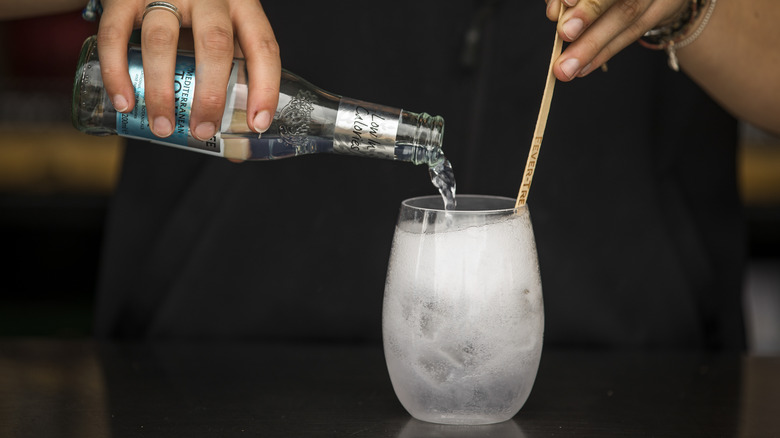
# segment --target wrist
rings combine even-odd
[[[639,41],[642,46],[656,50],[665,50],[668,55],[669,67],[676,71],[680,71],[675,50],[681,49],[695,41],[707,25],[717,0],[688,0],[683,9],[675,15],[673,19],[646,32]]]
[[[676,11],[672,13],[669,17],[661,21],[655,25],[653,29],[666,28],[678,26],[682,23],[690,20],[690,16],[692,5],[692,0],[683,0]],[[700,5],[696,4],[696,8]]]
[[[646,32],[638,41],[645,47],[656,50],[663,50],[670,45],[683,40],[692,30],[703,9],[705,9],[710,0],[687,0],[678,12],[669,19],[660,23],[655,27]]]

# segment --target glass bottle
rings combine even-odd
[[[228,89],[226,106],[219,132],[208,141],[200,141],[189,134],[189,116],[195,81],[195,60],[192,52],[178,52],[174,85],[176,110],[174,133],[166,138],[157,138],[149,129],[144,102],[144,81],[140,46],[130,45],[128,51],[129,73],[136,91],[136,105],[130,113],[120,113],[115,110],[104,88],[98,57],[97,37],[93,36],[85,41],[78,62],[73,91],[72,120],[75,127],[85,133],[95,135],[119,135],[239,160],[269,160],[318,153],[334,153],[396,160],[428,165],[433,172],[450,166],[442,152],[444,122],[443,117],[411,112],[339,96],[320,89],[295,74],[282,70],[279,103],[270,128],[260,135],[250,130],[246,122],[247,73],[244,59],[234,59]]]

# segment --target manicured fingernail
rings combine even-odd
[[[579,77],[583,77],[589,74],[592,68],[592,63],[588,63],[582,68],[578,75]]]
[[[270,127],[271,121],[271,117],[270,112],[266,111],[260,111],[255,117],[253,121],[253,126],[256,132],[262,133],[266,131]]]
[[[578,59],[574,58],[571,58],[566,60],[561,63],[560,67],[564,74],[570,79],[575,77],[579,70],[580,63]]]
[[[129,106],[127,100],[121,95],[115,95],[112,100],[113,105],[115,109],[119,112],[123,112],[127,110],[128,106]]]
[[[214,123],[210,122],[202,122],[195,127],[194,136],[198,139],[204,141],[209,139],[213,137],[216,132],[216,128]]]
[[[563,24],[562,30],[567,37],[572,40],[576,39],[580,34],[583,30],[584,24],[582,20],[578,18],[572,18]]]
[[[563,3],[568,7],[572,7],[576,5],[577,4],[577,0],[563,0]]]
[[[172,132],[172,125],[170,121],[165,117],[159,116],[154,119],[152,127],[152,130],[155,135],[159,137],[165,137],[169,136]]]

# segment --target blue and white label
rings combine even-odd
[[[177,56],[174,80],[174,101],[175,105],[174,120],[174,131],[168,138],[157,138],[150,130],[146,111],[143,66],[140,48],[132,47],[128,52],[129,74],[135,90],[135,106],[131,113],[117,113],[117,133],[121,136],[151,141],[157,143],[219,156],[224,156],[223,145],[219,133],[205,142],[191,137],[189,127],[190,115],[195,86],[195,57],[181,54]]]

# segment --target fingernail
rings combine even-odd
[[[564,33],[569,39],[574,40],[579,36],[583,29],[584,24],[582,20],[578,18],[573,18],[564,23],[562,29]]]
[[[579,77],[583,77],[590,73],[590,72],[592,68],[592,63],[588,63],[582,68],[578,75]]]
[[[165,137],[169,136],[172,132],[172,125],[170,121],[164,117],[160,116],[155,118],[153,122],[152,130],[155,135],[159,137]]]
[[[213,137],[216,132],[216,128],[214,123],[210,122],[202,122],[195,127],[194,136],[198,139],[204,141],[209,139]]]
[[[577,4],[577,0],[563,0],[563,3],[568,7],[572,7],[576,5]]]
[[[264,110],[258,113],[255,117],[253,121],[253,126],[256,132],[262,133],[266,131],[270,127],[271,121],[271,116],[269,111]]]
[[[128,104],[127,100],[121,95],[115,95],[112,100],[112,103],[114,107],[118,112],[122,112],[126,111],[129,105]]]
[[[564,74],[570,79],[574,77],[578,73],[580,64],[579,60],[575,58],[571,58],[566,60],[561,63],[560,67]]]

